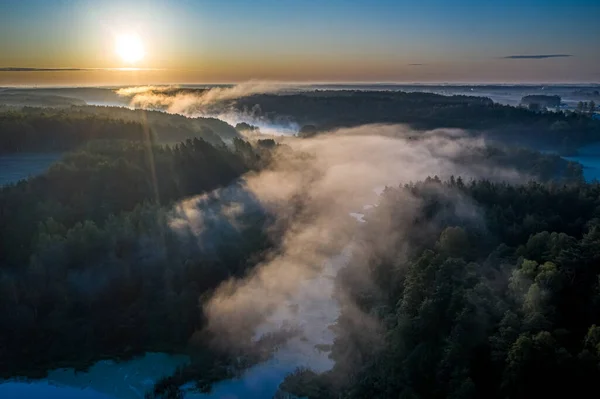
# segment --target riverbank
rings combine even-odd
[[[60,159],[62,153],[20,153],[16,154],[4,154],[0,155],[0,187],[17,182],[42,173],[47,170],[50,165]]]
[[[576,155],[572,156],[562,156],[563,159],[574,162],[579,162],[583,167],[584,179],[588,182],[596,181],[596,180],[600,181],[600,143],[597,143],[579,148]]]
[[[190,358],[185,355],[175,355],[151,352],[127,361],[119,362],[112,360],[103,360],[96,363],[85,371],[78,371],[72,368],[55,369],[49,372],[46,378],[38,380],[12,379],[0,382],[0,397],[4,399],[10,399],[33,398],[37,397],[61,399],[65,398],[98,399],[128,399],[143,398],[146,392],[150,391],[158,380],[174,373],[180,367],[190,363]]]

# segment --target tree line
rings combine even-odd
[[[241,136],[232,126],[215,118],[188,118],[157,111],[133,110],[122,107],[75,106],[67,108],[43,108],[29,107],[0,109],[0,153],[37,152],[53,152],[72,151],[94,140],[108,140],[117,139],[160,144],[174,144],[196,137],[217,146],[223,145],[224,140],[230,141]]]
[[[600,140],[600,121],[593,120],[588,113],[567,113],[559,112],[539,113],[523,108],[497,104],[488,98],[458,95],[446,96],[431,93],[348,91],[339,90],[279,95],[273,94],[264,94],[245,97],[225,105],[243,112],[251,110],[253,114],[275,122],[282,118],[289,118],[303,125],[313,125],[309,130],[324,131],[342,127],[357,126],[370,123],[405,123],[417,129],[456,128],[468,129],[474,134],[483,132],[507,144],[525,144],[542,149],[567,147],[571,150],[580,146]]]
[[[593,115],[596,111],[597,109],[596,104],[592,99],[590,102],[584,101],[586,102],[579,101],[576,108],[578,113],[585,114]]]

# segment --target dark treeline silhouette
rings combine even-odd
[[[576,109],[577,112],[581,114],[585,114],[592,115],[597,111],[597,105],[593,100],[589,102],[586,101],[582,102],[583,101],[578,102]]]
[[[346,288],[360,312],[351,306],[344,306],[335,328],[337,335],[332,354],[336,364],[333,370],[320,376],[302,368],[289,376],[281,387],[282,391],[309,398],[509,398],[582,396],[593,390],[600,375],[600,203],[600,184],[565,185],[532,183],[518,186],[480,181],[465,183],[460,178],[444,183],[435,178],[420,183],[385,190],[379,206],[366,216],[366,226],[360,247],[370,251],[362,263],[352,263],[338,275],[338,285]],[[397,233],[388,241],[368,232],[381,221],[383,217]],[[421,200],[420,212],[414,214],[403,211],[407,196]],[[455,209],[470,207],[478,216],[463,217]]]
[[[546,149],[550,147],[571,150],[579,146],[600,140],[600,122],[593,120],[588,115],[573,113],[566,114],[549,112],[545,113],[533,112],[528,109],[496,104],[487,98],[458,95],[449,96],[427,93],[340,91],[314,91],[316,92],[284,95],[264,94],[242,98],[227,106],[233,106],[240,110],[250,110],[256,115],[276,121],[281,118],[290,118],[302,125],[314,125],[319,132],[341,127],[355,126],[367,123],[406,123],[417,129],[430,129],[442,127],[470,129],[473,133],[482,132],[507,143],[525,144]]]
[[[242,132],[251,132],[249,133],[255,132],[259,132],[259,127],[257,126],[252,125],[245,122],[240,122],[242,123],[237,123],[235,127],[236,130]]]
[[[70,107],[69,113],[77,113],[102,116],[109,118],[142,123],[150,127],[155,133],[159,142],[164,143],[175,143],[189,138],[198,137],[212,144],[220,144],[222,139],[230,140],[237,137],[241,137],[234,127],[219,119],[207,117],[188,117],[177,114],[172,114],[154,110],[131,109],[122,107],[84,106],[86,107]]]
[[[215,118],[188,118],[156,111],[132,110],[120,107],[110,107],[76,106],[67,108],[39,108],[29,107],[0,109],[0,153],[33,152],[51,152],[72,150],[92,140],[103,139],[123,139],[143,142],[176,143],[191,138],[198,137],[214,145],[222,145],[222,139],[230,140],[240,135],[232,126]]]
[[[37,152],[54,152],[70,150],[78,147],[94,139],[125,139],[143,142],[153,140],[150,131],[139,123],[86,115],[79,115],[69,112],[51,110],[50,114],[33,107],[32,110],[0,112],[0,153]]]
[[[521,100],[521,104],[525,105],[529,105],[536,104],[541,107],[556,107],[560,106],[561,102],[561,97],[557,95],[526,95]]]

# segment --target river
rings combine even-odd
[[[578,155],[570,157],[562,157],[565,159],[571,161],[578,162],[582,164],[584,169],[583,170],[585,181],[590,182],[596,180],[600,181],[600,143],[596,143],[580,148],[578,151]]]
[[[175,372],[176,368],[189,362],[189,357],[182,355],[170,355],[162,353],[148,353],[142,356],[120,363],[109,360],[100,361],[84,372],[76,372],[72,369],[59,369],[50,371],[47,377],[42,380],[25,381],[16,379],[0,383],[0,399],[20,399],[37,398],[60,399],[135,399],[144,397],[144,393],[151,389],[156,381]]]
[[[55,162],[61,157],[61,153],[22,153],[18,154],[12,154],[0,155],[0,187],[40,174],[47,170],[50,165]]]

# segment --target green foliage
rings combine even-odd
[[[384,347],[377,349],[352,344],[358,316],[343,309],[335,329],[338,334],[331,352],[336,364],[333,370],[321,375],[299,372],[289,377],[284,385],[288,392],[311,398],[382,398],[395,397],[418,398],[513,398],[581,396],[592,391],[600,375],[600,282],[599,186],[595,184],[565,185],[531,183],[523,186],[490,183],[486,181],[460,182],[455,178],[445,184],[435,178],[423,182],[385,191],[380,205],[368,215],[366,227],[402,204],[408,193],[426,204],[426,216],[410,221],[402,220],[403,226],[421,234],[399,235],[396,252],[385,257],[403,259],[392,268],[376,253],[364,279],[376,283],[378,294],[367,303],[351,289],[353,299],[367,315],[376,316],[385,330],[381,335]],[[468,204],[479,213],[479,223],[453,212],[447,200]],[[340,273],[339,284],[346,284],[343,275],[365,273],[364,265],[351,263]],[[389,277],[384,281],[378,278],[382,273]]]
[[[0,153],[31,152],[52,152],[73,150],[94,140],[111,140],[115,139],[135,141],[148,144],[156,142],[162,144],[173,144],[190,139],[199,138],[216,146],[223,146],[223,141],[239,137],[239,133],[231,126],[224,122],[213,118],[188,118],[156,111],[135,110],[119,107],[74,106],[67,108],[38,108],[30,107],[0,109]]]
[[[61,161],[55,164],[43,175],[0,189],[0,265],[7,264],[13,266],[25,263],[30,255],[31,247],[39,223],[51,217],[56,222],[70,228],[77,222],[88,220],[101,224],[112,214],[132,210],[136,205],[148,200],[168,204],[177,199],[211,190],[229,183],[253,166],[249,163],[255,155],[250,147],[245,147],[245,153],[232,153],[224,147],[214,147],[200,139],[193,139],[172,147],[148,146],[141,143],[114,141],[97,142],[79,151],[67,154]]]
[[[57,109],[25,108],[18,111],[14,110],[10,111],[0,112],[0,153],[29,152],[55,152],[73,149],[95,139],[124,139],[143,142],[155,139],[141,123],[133,121],[122,121],[102,116],[73,113],[61,108]]]
[[[121,358],[149,351],[183,351],[194,331],[202,328],[204,320],[198,299],[227,278],[243,274],[270,244],[265,232],[268,214],[234,180],[256,164],[257,155],[247,143],[240,141],[233,152],[223,147],[215,147],[200,139],[193,139],[172,147],[151,146],[131,141],[101,141],[67,155],[43,175],[0,189],[0,310],[4,316],[0,321],[0,376],[42,375],[50,368],[65,366],[84,367],[102,358]],[[188,227],[187,211],[171,207],[175,200],[214,190],[229,184],[227,191],[209,195],[186,205],[192,213],[208,212],[201,230],[173,226],[173,220]],[[243,212],[232,218],[219,209],[237,201],[244,201]]]
[[[442,253],[448,256],[458,256],[466,254],[469,252],[469,240],[466,231],[459,227],[448,227],[443,230],[437,243],[437,250]]]

